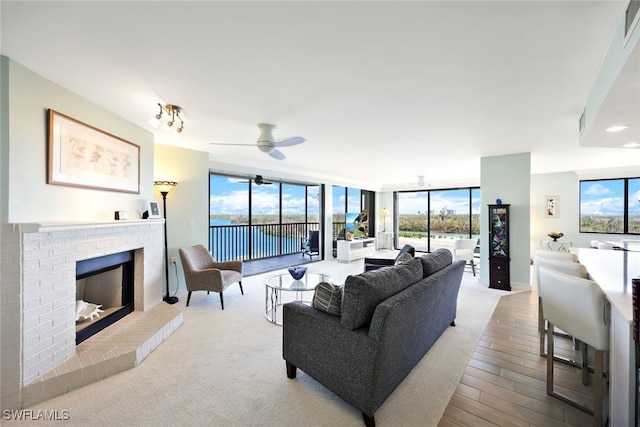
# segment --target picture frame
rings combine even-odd
[[[140,146],[51,109],[49,109],[48,144],[47,184],[113,191],[140,194]]]
[[[559,217],[559,197],[556,195],[550,195],[546,196],[545,211],[545,217]]]
[[[158,201],[154,200],[150,200],[148,201],[147,202],[147,212],[146,218],[161,218],[160,212],[159,205]]]

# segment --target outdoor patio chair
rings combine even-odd
[[[303,255],[309,255],[312,260],[313,255],[319,256],[319,231],[309,231],[309,237],[305,239],[304,237],[301,241],[301,247]]]

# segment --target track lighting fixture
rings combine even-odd
[[[166,131],[170,131],[174,130],[179,133],[181,133],[185,124],[180,116],[181,111],[181,107],[175,105],[169,104],[163,106],[158,102],[159,112],[150,119],[149,122],[150,125],[156,128],[162,124],[162,129]],[[163,114],[167,115],[168,120],[163,125],[162,122]],[[175,128],[173,127],[177,119],[179,122],[179,126]]]

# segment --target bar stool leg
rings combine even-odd
[[[594,419],[594,426],[602,426],[603,422],[602,418],[603,412],[604,382],[603,373],[603,367],[604,359],[602,350],[595,350],[594,355],[595,356],[594,361],[595,366],[594,373],[594,409],[593,413]]]
[[[553,356],[554,352],[553,325],[549,322],[547,322],[547,386],[547,394],[554,395],[553,386],[554,362]]]
[[[604,425],[602,418],[603,414],[604,380],[603,372],[604,364],[604,350],[594,350],[594,387],[593,408],[586,406],[558,392],[554,391],[553,379],[554,367],[554,346],[553,331],[554,327],[551,322],[547,322],[547,394],[552,396],[588,413],[593,415],[593,426],[600,427]],[[588,366],[583,372],[583,378],[585,370],[588,373]],[[586,345],[584,342],[580,345]]]

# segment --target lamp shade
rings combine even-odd
[[[154,187],[161,193],[167,194],[168,193],[176,186],[177,186],[177,182],[171,181],[154,181]]]
[[[389,213],[387,209],[385,208],[383,208],[380,213],[381,215],[381,216],[385,217],[389,215]]]

